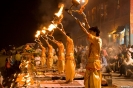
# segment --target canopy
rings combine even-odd
[[[123,31],[125,27],[123,26],[118,26],[116,30],[117,31],[112,34],[117,34]]]
[[[117,34],[123,31],[125,27],[126,26],[118,26],[117,29],[110,32],[108,33],[111,34]]]

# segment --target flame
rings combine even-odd
[[[46,30],[42,30],[42,33],[45,34],[46,32]]]
[[[43,27],[42,31],[41,31],[44,35],[46,32],[46,27]]]
[[[86,2],[84,1],[86,0],[82,0],[82,3]]]
[[[43,27],[43,30],[46,30],[46,27]]]
[[[79,11],[79,13],[82,13],[85,8],[86,4],[87,6],[88,0],[83,0],[81,1],[85,3],[81,6],[81,7]]]
[[[38,35],[36,33],[35,37],[38,38]]]
[[[15,78],[16,74],[16,72],[14,75]]]
[[[50,24],[48,28],[48,31],[52,31],[53,29],[57,27],[57,24]]]
[[[79,3],[80,3],[80,0],[75,0]]]
[[[40,34],[40,31],[37,31],[36,35],[35,36],[37,39]]]
[[[59,17],[61,16],[64,6],[64,4],[61,4],[60,11],[59,9],[58,13],[55,13],[56,16]]]
[[[40,31],[37,31],[37,34],[40,35]]]

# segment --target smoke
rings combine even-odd
[[[76,21],[65,11],[66,7],[67,9],[70,8],[71,4],[72,6],[72,1],[70,0],[40,0],[40,3],[38,8],[38,12],[35,14],[37,14],[36,19],[37,19],[39,28],[43,28],[41,27],[45,26],[47,27],[51,22],[53,18],[54,14],[55,13],[59,10],[59,6],[62,2],[64,4],[64,8],[63,13],[64,16],[62,17],[64,17],[62,21],[64,28],[66,31],[67,32],[71,32],[71,30],[75,30],[71,28],[74,27],[76,24],[77,23],[73,21]]]
[[[58,3],[62,0],[38,0],[38,6],[36,10],[34,11],[34,15],[36,20],[38,24],[38,28],[45,26],[48,26],[53,18],[55,12],[57,12],[58,8]]]
[[[73,33],[73,32],[77,26],[76,21],[64,10],[63,16],[64,14],[64,20],[62,22],[67,32],[69,32]],[[64,9],[69,9],[72,4],[72,0],[62,0],[62,1],[65,5]]]
[[[66,33],[70,33],[70,34],[74,41],[76,41],[77,37],[82,33],[80,28],[76,22],[73,18],[73,17],[70,16],[65,10],[65,9],[69,9],[70,8],[72,4],[72,0],[40,0],[39,3],[39,4],[38,8],[37,13],[35,13],[37,21],[38,21],[38,29],[41,30],[44,26],[46,27],[50,26],[48,25],[52,23],[51,22],[53,19],[54,14],[59,11],[59,6],[60,4],[64,4],[63,17],[62,23],[64,28],[66,32]],[[57,31],[59,30],[55,30],[54,35],[56,39],[60,38],[61,36],[63,39],[63,35],[59,32]],[[74,15],[77,17],[75,14]]]

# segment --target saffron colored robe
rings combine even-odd
[[[88,39],[90,42],[91,43],[89,49],[88,57],[88,61],[86,67],[86,72],[84,78],[84,80],[85,88],[101,88],[101,73],[100,68],[101,70],[100,56],[100,52],[102,44],[102,41],[100,37],[97,37],[90,34],[88,34]]]
[[[48,45],[48,55],[47,62],[47,66],[48,68],[52,68],[53,64],[53,47],[50,45]]]
[[[41,65],[43,68],[46,63],[46,53],[45,55],[46,50],[45,47],[42,46],[41,49],[42,47],[41,58]]]
[[[72,82],[75,76],[75,68],[76,66],[74,58],[74,47],[73,40],[69,37],[67,37],[66,48],[66,57],[65,70],[66,78],[66,82]]]
[[[65,67],[65,60],[64,47],[63,43],[57,43],[58,49],[58,60],[57,64],[58,72],[60,73],[64,73]]]

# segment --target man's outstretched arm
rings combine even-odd
[[[57,29],[60,31],[66,38],[67,36],[62,25],[61,24],[62,27]]]
[[[88,24],[87,18],[84,18],[85,22],[85,26],[89,29],[90,27],[89,22]]]
[[[50,38],[48,38],[50,41],[56,44],[58,43],[58,41],[54,39],[54,37],[52,36],[48,36],[51,37],[52,37],[52,39]]]
[[[77,22],[83,31],[88,35],[89,33],[82,24],[79,20],[80,19],[76,19]]]

